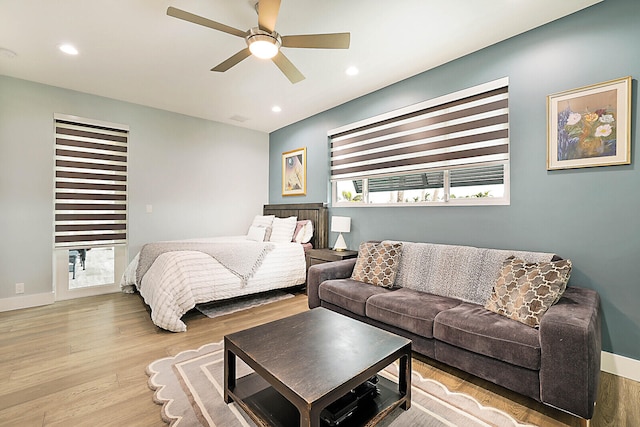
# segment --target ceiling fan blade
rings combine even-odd
[[[232,56],[215,67],[211,69],[211,71],[224,72],[236,65],[251,55],[249,48],[245,48]]]
[[[210,28],[233,35],[244,38],[247,34],[246,32],[217,22],[173,7],[168,7],[167,11],[167,15],[190,22]]]
[[[278,52],[276,56],[271,59],[278,67],[287,78],[294,84],[299,82],[305,79],[305,77],[282,52]]]
[[[299,48],[312,48],[335,49],[348,49],[350,45],[350,33],[345,33],[316,34],[312,35],[302,35],[282,36],[282,47]]]
[[[270,33],[275,31],[275,26],[279,11],[281,0],[260,0],[257,7],[258,9],[258,20],[259,28],[262,30],[270,32]]]

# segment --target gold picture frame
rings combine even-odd
[[[547,96],[547,170],[578,168],[602,166],[631,164],[631,97],[632,81],[630,76],[622,78],[562,92]]]
[[[282,153],[282,196],[297,196],[306,195],[306,182],[307,170],[306,147]]]

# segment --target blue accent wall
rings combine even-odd
[[[510,78],[511,206],[484,206],[331,208],[331,214],[351,216],[352,232],[345,236],[350,248],[356,249],[360,241],[371,239],[393,239],[554,252],[574,262],[570,285],[594,288],[601,295],[603,310],[603,350],[640,361],[640,179],[637,129],[638,105],[637,79],[640,75],[640,0],[607,0],[592,7],[423,73],[281,129],[270,134],[269,203],[330,202],[328,130],[379,114],[503,77]],[[633,76],[632,107],[632,165],[556,171],[546,171],[546,95],[622,77]],[[305,146],[308,151],[308,191],[305,197],[281,197],[281,152]],[[338,237],[332,232],[330,244]]]

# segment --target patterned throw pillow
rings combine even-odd
[[[402,249],[402,243],[380,243],[364,242],[360,244],[358,255],[351,278],[355,280],[370,284],[389,288],[393,287],[400,258]]]
[[[558,301],[564,292],[571,273],[572,265],[571,260],[565,260],[546,262],[530,263],[512,256],[505,260],[490,297],[485,304],[485,308],[492,311],[518,321],[532,327],[538,328],[543,314],[554,304]]]

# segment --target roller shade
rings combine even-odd
[[[64,248],[125,244],[127,240],[127,151],[128,129],[64,119],[55,117],[55,247]]]
[[[509,158],[508,81],[503,80],[465,90],[461,98],[449,96],[441,103],[431,101],[401,110],[396,114],[391,113],[346,127],[329,133],[331,145],[331,180],[370,178],[380,175],[395,175],[437,169],[452,169],[464,167],[477,167],[498,162],[507,163]]]

